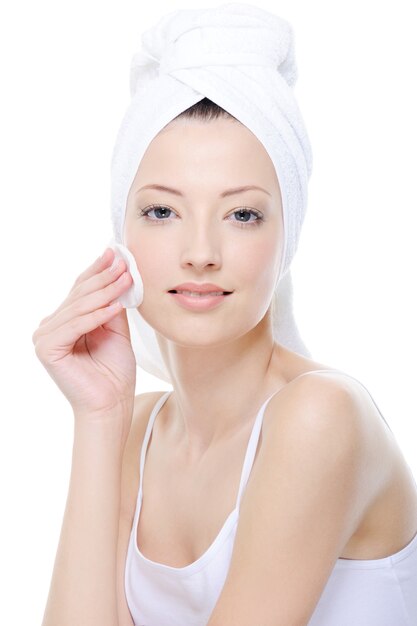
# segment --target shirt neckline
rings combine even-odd
[[[134,553],[138,556],[145,567],[179,577],[188,576],[202,569],[215,554],[236,526],[238,518],[241,496],[250,471],[255,453],[254,439],[258,440],[265,408],[269,400],[278,392],[273,392],[263,403],[256,414],[247,446],[241,473],[235,508],[229,514],[216,537],[203,554],[190,564],[182,567],[175,567],[152,560],[146,557],[140,550],[137,543],[137,532],[143,497],[142,486],[142,477],[140,482],[137,509],[131,533],[131,541],[133,545]],[[142,475],[149,439],[157,414],[172,392],[168,391],[160,397],[151,413],[141,450],[141,461]]]

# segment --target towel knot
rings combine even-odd
[[[165,16],[153,27],[142,34],[142,48],[133,56],[131,68],[131,92],[134,96],[138,83],[183,69],[216,66],[260,66],[269,68],[280,73],[291,87],[296,82],[297,72],[294,56],[294,45],[292,28],[288,22],[277,16],[271,19],[271,15],[255,7],[241,3],[230,3],[219,9],[214,8],[203,11],[195,9],[176,11]]]

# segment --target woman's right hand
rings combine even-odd
[[[123,259],[115,269],[110,269],[116,253],[109,247],[106,252],[78,277],[66,298],[54,313],[43,319],[32,337],[36,354],[52,378],[71,404],[75,415],[85,418],[99,419],[121,408],[131,420],[135,394],[136,362],[131,343],[126,311],[120,304],[116,309],[109,308],[134,282]]]

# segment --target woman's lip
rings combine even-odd
[[[204,290],[196,288],[187,288],[183,287],[185,288],[181,288],[168,290],[169,293],[174,292],[182,292],[186,291],[195,292],[203,294],[210,293],[216,293],[220,292],[225,294],[229,294],[233,292],[232,291],[222,290],[224,289],[218,288],[204,289]]]
[[[187,291],[210,292],[221,292],[230,291],[224,289],[220,286],[216,284],[207,282],[207,283],[184,282],[171,289],[170,291]]]
[[[220,295],[212,295],[190,296],[180,293],[176,293],[168,292],[175,300],[179,305],[187,309],[196,311],[201,310],[208,310],[216,307],[220,305],[231,293]]]

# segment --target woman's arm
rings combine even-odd
[[[124,443],[124,439],[121,433],[120,424],[126,421],[126,416],[119,414],[126,409],[119,408],[108,415],[100,415],[95,420],[75,415],[72,463],[68,495],[47,604],[41,626],[118,626],[118,616],[116,586],[117,550],[121,487],[121,477]]]
[[[314,372],[299,376],[271,400],[265,412],[263,442],[256,465],[251,473],[241,504],[238,526],[229,570],[221,594],[206,626],[307,626],[339,555],[358,527],[370,504],[386,485],[392,469],[391,463],[381,463],[378,432],[357,392],[343,380]],[[267,411],[271,419],[266,421]]]
[[[121,484],[124,450],[131,428],[135,402],[136,363],[131,344],[127,313],[117,300],[133,282],[123,260],[116,264],[115,251],[108,249],[79,275],[66,298],[53,313],[42,320],[32,337],[37,357],[71,404],[74,416],[74,434],[71,473],[67,501],[48,599],[43,618],[43,626],[118,626],[117,577]]]

